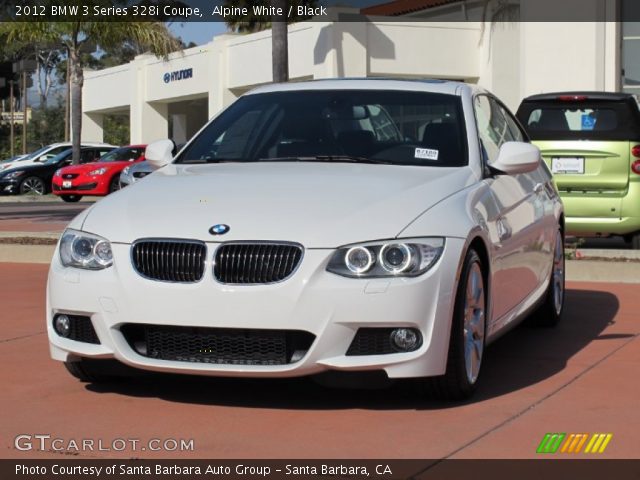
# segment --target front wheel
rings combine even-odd
[[[552,269],[549,285],[543,303],[532,315],[531,320],[534,325],[544,327],[554,327],[559,323],[563,310],[565,294],[565,268],[564,245],[564,238],[561,230],[557,229],[556,233]]]
[[[428,390],[434,397],[445,400],[461,400],[470,397],[475,390],[480,374],[485,346],[486,320],[486,292],[484,271],[481,259],[475,250],[471,249],[466,254],[460,279],[457,290],[452,321],[446,373],[442,376],[425,379]]]
[[[80,201],[82,197],[81,195],[61,195],[62,200],[66,202],[73,203]]]
[[[121,188],[119,179],[119,175],[116,175],[111,179],[109,189],[109,193],[113,193]]]
[[[64,362],[64,366],[70,374],[79,380],[86,383],[98,383],[114,381],[118,377],[108,367],[104,361],[95,361],[87,359],[80,359],[76,361],[68,361]]]
[[[32,176],[33,177],[28,177],[21,182],[20,187],[20,194],[29,194],[42,196],[42,195],[46,194],[46,187],[44,181],[38,177]]]

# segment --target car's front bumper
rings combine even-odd
[[[20,184],[19,179],[14,179],[10,180],[0,179],[0,194],[15,194],[19,193],[19,186]]]
[[[63,180],[58,177],[54,177],[52,184],[52,192],[57,195],[91,195],[102,196],[108,194],[108,182],[101,176],[81,176],[71,180],[71,187],[63,187]]]
[[[457,271],[464,243],[463,239],[447,238],[443,255],[431,270],[417,278],[373,279],[350,279],[326,272],[325,268],[334,250],[308,248],[298,269],[293,276],[281,283],[255,286],[236,286],[220,284],[213,277],[209,260],[203,280],[194,284],[167,283],[143,278],[133,269],[130,259],[130,244],[113,244],[114,266],[99,272],[62,267],[56,252],[50,269],[47,291],[47,327],[52,357],[61,361],[72,360],[76,357],[113,358],[136,368],[179,373],[238,376],[302,376],[329,370],[383,370],[392,378],[441,375],[445,372]],[[316,336],[314,342],[301,360],[285,365],[232,365],[160,360],[140,355],[129,345],[119,327],[130,323],[155,325],[249,329],[303,330]],[[423,344],[415,352],[350,356],[345,354],[360,327],[412,327],[420,330]],[[99,345],[64,339],[53,330],[52,321],[57,312],[89,316],[100,341]],[[210,260],[215,244],[208,244]]]

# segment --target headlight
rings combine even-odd
[[[128,175],[131,167],[130,166],[123,168],[122,174],[127,175]]]
[[[435,264],[441,255],[444,248],[444,238],[427,238],[423,239],[397,240],[382,242],[375,242],[347,247],[342,247],[336,250],[327,267],[327,271],[343,276],[355,278],[400,277],[411,277],[423,274]]]
[[[103,175],[107,170],[107,168],[103,167],[89,172],[89,175]]]
[[[5,175],[4,178],[7,179],[14,179],[24,174],[26,172],[22,171],[15,171],[17,172],[12,172]]]
[[[59,177],[61,173],[61,170],[63,169],[57,169],[54,174],[54,176]]]
[[[63,233],[60,245],[60,258],[63,265],[79,268],[97,270],[109,267],[113,264],[113,260],[110,242],[99,236],[84,232],[68,229]]]

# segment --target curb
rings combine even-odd
[[[51,194],[45,195],[0,195],[0,204],[5,203],[22,203],[26,204],[37,203],[43,203],[66,204],[59,196]],[[99,200],[104,197],[92,196],[83,196],[80,202],[94,202]]]

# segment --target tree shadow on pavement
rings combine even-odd
[[[323,387],[310,378],[280,379],[250,379],[191,376],[134,371],[136,377],[117,382],[86,385],[87,390],[98,393],[114,393],[127,396],[160,398],[170,402],[255,408],[315,410],[350,409],[392,410],[397,409],[443,409],[484,401],[526,388],[548,379],[564,369],[569,359],[596,339],[626,338],[624,334],[600,335],[611,324],[620,306],[616,295],[601,291],[568,290],[566,294],[565,311],[560,326],[550,329],[519,326],[487,349],[480,386],[473,398],[465,402],[442,402],[419,397],[411,381],[394,382],[389,388],[369,389],[363,388],[337,389]]]

